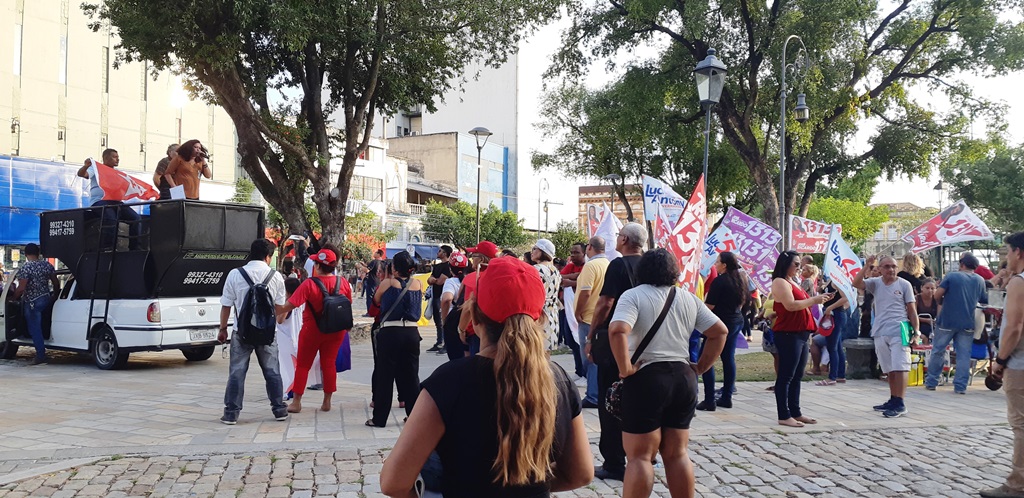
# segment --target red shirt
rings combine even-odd
[[[464,296],[465,300],[469,300],[475,293],[478,272],[475,271],[467,275],[466,275],[461,284],[463,288]],[[470,322],[466,329],[467,335],[474,335],[474,332],[472,322]]]
[[[578,266],[571,262],[568,262],[565,267],[561,270],[560,275],[566,275],[575,273],[579,273],[582,271],[583,265]]]
[[[329,291],[333,291],[336,281],[340,278],[336,276],[314,276],[303,281],[289,299],[289,303],[297,307],[304,304],[302,331],[320,332],[316,322],[316,315],[322,311],[323,301],[323,295],[318,286],[311,279],[316,278],[321,280]],[[340,282],[339,293],[352,301],[352,293],[351,288],[347,280],[342,278]]]
[[[773,309],[777,315],[776,322],[772,328],[773,332],[800,332],[817,330],[814,319],[809,308],[797,311],[788,311],[780,301],[775,300]],[[806,299],[809,297],[803,289],[787,280],[787,284],[791,285],[794,300],[798,301]]]
[[[981,276],[984,280],[989,280],[995,277],[994,273],[987,266],[981,265],[975,269],[975,273]]]

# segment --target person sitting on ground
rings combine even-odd
[[[205,149],[199,140],[192,139],[186,142],[178,148],[177,155],[169,164],[164,176],[171,188],[182,185],[186,199],[199,200],[200,174],[208,179],[212,176]]]
[[[582,417],[578,391],[562,368],[547,356],[543,329],[545,290],[536,269],[513,257],[491,259],[488,270],[481,274],[472,299],[466,303],[466,310],[481,341],[479,354],[442,365],[423,383],[415,407],[380,473],[381,493],[394,497],[414,496],[412,489],[431,452],[437,450],[443,469],[441,488],[445,497],[548,496],[550,492],[571,490],[591,483],[594,472],[593,459]]]

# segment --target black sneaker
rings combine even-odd
[[[892,408],[893,402],[894,401],[890,398],[889,400],[884,403],[880,405],[873,406],[873,410],[876,411],[884,412]]]
[[[715,401],[709,400],[704,400],[696,405],[696,410],[705,411],[716,411],[716,405]]]
[[[446,347],[442,345],[436,352],[439,355],[443,355],[447,354]]]
[[[289,413],[286,411],[279,414],[275,413],[274,415],[276,421],[286,421],[289,417]]]
[[[237,423],[237,417],[233,417],[225,414],[220,419],[221,423],[225,424],[226,425],[236,425]]]
[[[427,350],[427,352],[436,352],[440,351],[441,347],[441,345],[437,343],[435,343],[432,347]]]
[[[884,411],[883,416],[887,418],[897,418],[907,413],[908,412],[905,405],[893,406],[891,405],[890,409]]]
[[[35,358],[28,364],[31,366],[39,365],[44,364],[48,364],[50,360],[49,357],[44,357],[42,358]]]
[[[307,387],[308,390],[317,391],[323,390],[323,384],[315,384]]]

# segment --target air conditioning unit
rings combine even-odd
[[[416,131],[411,131],[410,136],[416,136],[420,133]]]

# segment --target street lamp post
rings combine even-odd
[[[782,237],[780,244],[780,250],[786,250],[788,228],[785,195],[786,146],[785,142],[786,132],[786,102],[787,96],[786,73],[789,68],[786,62],[786,54],[789,41],[795,39],[799,42],[803,53],[808,53],[800,36],[791,34],[784,42],[782,53],[780,101],[780,155],[779,166],[780,170],[779,189],[779,226]],[[797,105],[794,110],[797,121],[803,123],[809,119],[809,108],[805,103],[805,94],[797,94]],[[798,71],[807,67],[799,59],[791,65]]]
[[[701,105],[705,109],[706,117],[704,141],[703,168],[702,172],[705,184],[705,189],[707,189],[711,108],[719,102],[724,86],[724,80],[727,73],[727,68],[716,56],[716,49],[708,48],[706,56],[693,70]]]
[[[468,132],[475,137],[476,145],[478,152],[477,172],[476,205],[476,227],[477,243],[480,243],[480,212],[481,196],[480,192],[481,184],[481,169],[482,149],[486,144],[489,138],[493,133],[484,127],[476,127]],[[481,137],[483,138],[481,142]]]
[[[614,211],[615,193],[615,182],[621,180],[621,176],[617,174],[612,173],[602,177],[602,179],[608,181],[610,185],[610,198],[609,211],[610,213]]]
[[[541,178],[538,182],[538,232],[540,228],[540,222],[542,214],[542,194],[548,192],[550,187],[548,182],[545,178]],[[546,212],[546,209],[543,211]],[[547,231],[545,228],[545,232]],[[545,224],[546,227],[546,221]]]

